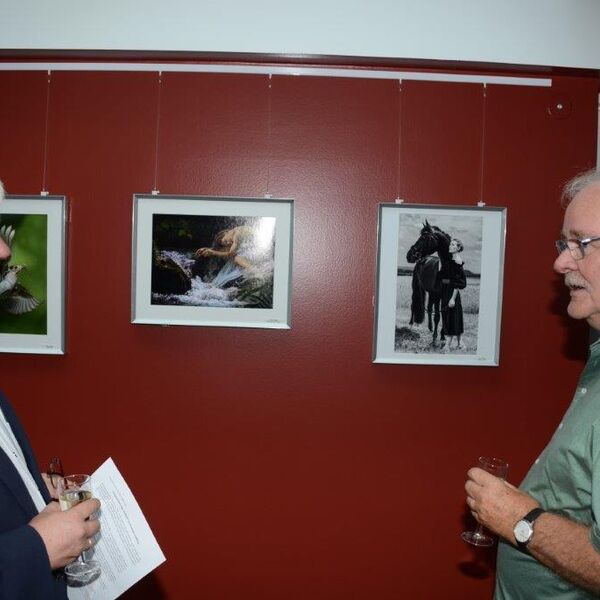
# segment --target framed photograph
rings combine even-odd
[[[0,352],[51,354],[65,354],[65,310],[66,198],[62,196],[24,196],[8,195],[0,205],[0,235],[11,250],[11,258],[0,261]]]
[[[135,195],[133,214],[133,255],[132,322],[138,324],[272,328],[290,328],[290,304],[293,227],[293,200],[284,199]]]
[[[377,363],[395,363],[498,366],[499,352],[505,237],[506,208],[404,204],[379,204],[377,268],[373,360]]]

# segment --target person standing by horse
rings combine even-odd
[[[450,260],[442,262],[440,271],[441,287],[441,309],[443,333],[447,340],[444,348],[447,352],[452,349],[452,341],[456,338],[456,349],[461,350],[465,348],[461,338],[464,331],[463,312],[460,291],[466,287],[466,279],[462,259],[459,253],[463,251],[464,247],[461,241],[453,237],[449,246]]]
[[[437,346],[438,326],[441,316],[441,293],[442,289],[440,273],[444,264],[450,261],[449,246],[452,237],[426,220],[423,224],[418,240],[409,248],[406,256],[407,262],[416,264],[413,270],[410,326],[414,323],[419,324],[423,322],[426,308],[428,317],[428,327],[432,334],[432,346]],[[440,341],[444,345],[444,330],[442,326],[440,334]],[[427,302],[424,301],[427,294]]]

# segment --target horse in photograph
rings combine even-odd
[[[409,249],[406,256],[408,263],[416,263],[413,270],[411,312],[410,325],[423,323],[426,305],[428,316],[428,328],[433,334],[432,345],[436,345],[438,333],[438,329],[441,313],[440,309],[442,296],[442,282],[439,275],[442,263],[450,260],[449,248],[451,237],[437,226],[431,226],[426,219],[421,230],[419,238]],[[444,330],[442,326],[440,334],[440,341],[445,341]],[[424,302],[427,293],[427,304]],[[438,256],[433,256],[436,252]]]

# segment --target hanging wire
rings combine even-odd
[[[481,207],[485,206],[485,203],[483,199],[484,173],[484,168],[485,162],[484,158],[486,135],[486,115],[487,93],[487,88],[484,82],[482,89],[483,96],[482,103],[482,124],[481,147],[480,155],[481,159],[480,166],[480,175],[479,198],[477,205]]]
[[[398,79],[398,128],[397,132],[398,146],[398,158],[396,176],[396,196],[395,203],[401,203],[405,201],[400,198],[400,178],[402,163],[401,164],[402,156],[402,79]]]
[[[154,175],[152,194],[157,195],[160,193],[158,189],[157,183],[159,160],[159,143],[160,125],[161,105],[162,83],[162,71],[158,71],[158,78],[157,103],[156,119],[155,148]]]
[[[271,198],[272,196],[270,192],[271,167],[272,141],[272,74],[269,72],[268,89],[268,112],[267,135],[267,179],[266,192],[264,195],[265,198]]]
[[[48,70],[47,75],[46,111],[45,118],[44,144],[43,157],[42,189],[39,195],[46,196],[49,194],[47,188],[47,174],[48,152],[48,139],[49,135],[48,131],[49,127],[50,88],[51,82],[51,70]]]

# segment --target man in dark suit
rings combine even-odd
[[[13,410],[4,395],[0,391],[0,600],[67,600],[65,580],[60,569],[93,545],[93,537],[99,529],[98,520],[87,520],[100,506],[98,499],[90,499],[62,513],[57,502],[51,502],[50,492],[40,474],[28,439]],[[0,258],[10,258],[10,250],[0,237]],[[3,196],[3,188],[0,181],[0,201]]]

